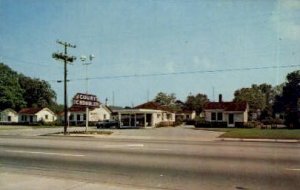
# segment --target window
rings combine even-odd
[[[213,112],[211,114],[211,119],[212,121],[216,121],[216,114],[217,113]]]
[[[223,121],[223,113],[222,112],[218,112],[217,115],[217,120],[219,121]]]
[[[21,118],[22,121],[26,121],[26,116],[24,115],[22,115]]]
[[[107,119],[106,116],[106,114],[104,114],[103,117],[104,120]]]
[[[86,114],[83,114],[83,119],[85,122],[86,118]]]
[[[8,116],[7,119],[10,123],[11,120],[11,116]]]
[[[77,121],[80,121],[80,114],[77,114]]]
[[[167,114],[167,120],[171,120],[172,115],[171,114]]]
[[[74,120],[74,116],[75,115],[71,114],[70,113],[69,120]]]
[[[48,115],[45,115],[45,119],[48,120]]]

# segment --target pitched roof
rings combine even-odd
[[[173,110],[166,106],[160,104],[156,102],[150,101],[151,102],[147,102],[143,104],[139,105],[133,108],[138,109],[150,109],[157,110],[161,110],[169,112],[173,112]]]
[[[193,110],[180,110],[182,111],[178,111],[175,113],[182,114],[191,114],[195,111]]]
[[[86,111],[86,107],[80,106],[71,106],[68,110],[68,111],[73,112],[85,112]]]
[[[247,108],[247,102],[210,102],[204,105],[204,110],[209,110],[220,109],[226,111],[245,111]]]
[[[20,114],[34,115],[35,114],[42,110],[44,108],[24,108],[20,110],[19,113]]]
[[[80,106],[72,105],[68,110],[71,112],[84,112],[86,111],[86,107],[82,106]],[[102,104],[100,107],[100,108],[103,107],[103,108],[108,110],[109,112],[113,112],[112,111],[109,107]],[[95,109],[97,108],[89,108],[90,111]],[[64,111],[60,113],[60,115],[65,113],[64,112]]]
[[[10,108],[7,108],[1,111],[2,113],[9,112],[14,112],[12,113],[16,114],[18,113],[14,110]]]

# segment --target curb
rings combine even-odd
[[[300,143],[300,140],[296,139],[251,139],[235,138],[220,138],[219,141],[226,141],[230,142],[228,141],[235,142],[270,142],[287,143]]]

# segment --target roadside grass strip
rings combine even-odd
[[[300,138],[300,129],[255,129],[257,128],[249,129],[240,129],[233,128],[229,129],[223,129],[225,130],[219,129],[220,130],[217,129],[216,131],[221,131],[226,132],[219,137],[223,138],[231,138],[260,139],[295,139],[299,140]]]

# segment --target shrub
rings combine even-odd
[[[163,121],[161,122],[157,124],[156,123],[156,127],[159,127],[157,128],[162,127],[168,127],[172,126],[170,127],[174,126],[174,123],[176,122],[167,121]]]
[[[266,126],[262,123],[257,121],[251,121],[244,124],[245,129],[246,128],[263,128]]]
[[[203,121],[199,121],[198,123],[197,121],[195,127],[200,128],[226,128],[227,126],[227,122],[213,122]]]

